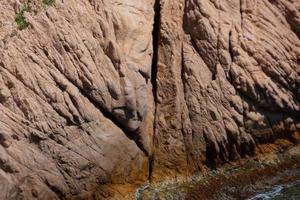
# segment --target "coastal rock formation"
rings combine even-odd
[[[22,31],[17,30],[14,21],[15,13],[24,6],[24,1],[18,4],[14,1],[5,0],[1,5],[1,25],[0,72],[0,174],[0,199],[13,199],[17,197],[45,199],[55,199],[78,195],[83,192],[93,190],[97,185],[145,182],[148,176],[148,159],[146,155],[152,141],[153,114],[149,111],[153,106],[151,83],[149,80],[151,72],[153,5],[152,1],[91,1],[57,1],[51,6],[40,6],[38,1],[29,1],[30,11],[23,13],[30,26]]]
[[[296,0],[158,0],[17,0],[2,0],[0,8],[0,199],[89,199],[122,199],[148,180],[159,181],[168,178],[185,177],[199,173],[207,167],[216,167],[228,162],[257,154],[261,144],[272,143],[280,137],[294,141],[300,126],[300,2]]]
[[[256,145],[273,142],[278,138],[292,138],[291,134],[300,129],[300,109],[299,105],[300,95],[300,43],[299,38],[300,2],[296,0],[289,1],[279,0],[239,0],[221,1],[183,0],[181,1],[161,1],[161,21],[158,44],[157,79],[157,99],[155,128],[154,159],[152,176],[154,180],[160,180],[166,176],[175,178],[181,175],[187,176],[198,172],[207,166],[214,167],[227,162],[256,154]]]

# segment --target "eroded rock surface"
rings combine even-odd
[[[24,3],[6,0],[1,5],[1,35],[0,64],[0,164],[1,168],[0,199],[13,199],[17,197],[47,199],[61,198],[92,190],[99,184],[117,184],[146,182],[148,174],[148,160],[146,155],[152,143],[152,110],[153,105],[151,84],[149,80],[151,71],[153,6],[153,1],[75,1],[57,1],[51,6],[39,6],[38,1],[30,1],[30,11],[23,14],[31,25],[26,29],[21,31],[17,30],[14,21],[15,14]]]
[[[156,118],[154,166],[153,179],[160,179],[166,175],[174,177],[196,173],[205,166],[216,166],[220,164],[256,153],[256,146],[262,143],[271,143],[277,138],[289,138],[290,134],[300,128],[299,96],[300,74],[300,43],[299,38],[300,2],[296,0],[289,1],[279,0],[237,0],[223,1],[184,0],[180,1],[161,1],[161,22],[157,76],[157,111]]]
[[[278,138],[294,139],[292,134],[300,129],[300,0],[138,0],[57,0],[51,5],[43,5],[42,1],[29,1],[30,10],[23,13],[30,26],[18,31],[15,21],[16,14],[27,1],[4,0],[0,6],[0,191],[0,199],[33,199],[85,198],[98,199],[111,198],[122,199],[131,187],[144,183],[149,179],[156,181],[200,173],[203,168],[219,166],[224,163],[257,153],[257,145],[271,143]]]

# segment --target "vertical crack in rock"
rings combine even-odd
[[[154,12],[154,17],[153,26],[152,37],[153,53],[151,71],[151,78],[152,90],[154,101],[154,114],[153,131],[154,135],[153,136],[153,140],[154,140],[156,128],[156,118],[157,90],[157,82],[158,54],[159,43],[160,25],[160,17],[161,11],[160,4],[160,0],[155,0],[154,7],[153,6]],[[153,162],[154,158],[152,152],[149,157],[149,175],[148,179],[151,180],[152,173],[153,169]]]
[[[157,80],[156,82],[157,77],[157,73],[158,55],[158,43],[159,39],[160,23],[160,0],[155,0],[154,8],[154,18],[152,35],[153,49],[152,65],[151,70],[151,76],[152,90],[155,103],[157,102]]]
[[[228,45],[229,51],[228,49],[231,61],[228,71],[228,74],[229,82],[233,84],[234,82],[232,74],[231,69],[232,64],[235,62],[235,56],[233,48],[232,39],[233,41],[232,36],[232,30],[230,30],[229,35]]]

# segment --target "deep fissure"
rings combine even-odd
[[[155,103],[157,102],[157,73],[158,55],[158,43],[159,39],[160,23],[160,0],[155,0],[154,8],[154,17],[152,35],[152,39],[153,53],[152,60],[151,73],[151,77],[152,91]]]
[[[157,94],[157,79],[158,57],[159,39],[160,29],[161,9],[160,0],[155,0],[154,7],[153,6],[154,14],[153,26],[152,35],[152,42],[153,52],[151,70],[151,76],[152,92],[155,106],[154,107],[154,113],[153,132],[153,136],[152,140],[154,145],[154,140],[156,128],[156,114]],[[152,174],[154,161],[154,157],[153,153],[149,153],[149,165],[148,180],[151,181]]]

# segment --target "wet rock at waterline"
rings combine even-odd
[[[300,150],[299,145],[295,147],[292,147],[282,153],[271,153],[257,156],[253,158],[243,159],[239,164],[223,166],[224,167],[214,170],[209,170],[197,176],[192,176],[186,179],[179,179],[167,180],[157,183],[155,183],[139,188],[136,193],[136,200],[209,200],[298,200],[300,196],[300,169]]]
[[[69,198],[120,199],[129,198],[133,191],[148,180],[159,181],[168,178],[188,177],[200,173],[203,169],[218,167],[225,163],[268,151],[277,151],[276,139],[288,139],[292,145],[299,139],[300,119],[300,65],[300,2],[296,0],[230,0],[226,1],[208,0],[67,0],[5,0],[1,3],[0,24],[0,191],[0,199],[50,199]],[[267,144],[274,144],[271,149]]]

